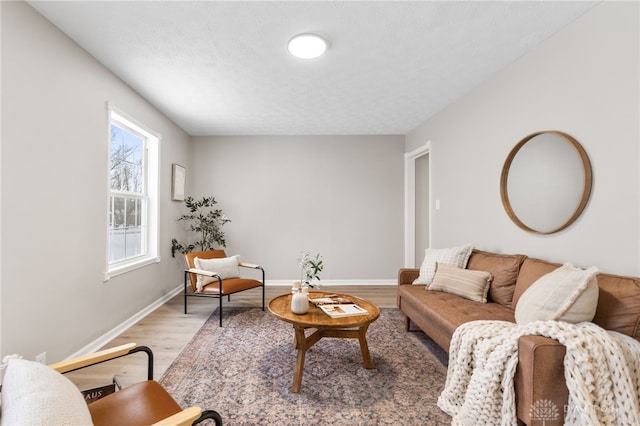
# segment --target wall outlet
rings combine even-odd
[[[46,352],[43,352],[41,353],[35,357],[35,361],[40,363],[42,364],[46,364]]]

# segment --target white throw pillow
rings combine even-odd
[[[92,419],[86,403],[81,393],[73,383],[61,374],[50,368],[37,362],[20,359],[10,359],[3,381],[1,394],[2,404],[2,412],[1,425],[49,425],[53,424],[64,425],[92,425]]]
[[[484,271],[463,269],[446,263],[437,263],[436,270],[432,283],[426,286],[426,289],[432,291],[440,291],[459,296],[471,300],[483,303],[487,303],[487,294],[493,278],[491,273]]]
[[[542,276],[525,291],[518,301],[515,311],[515,319],[518,324],[524,324],[539,320],[553,320],[576,323],[592,320],[595,316],[598,300],[599,290],[597,280],[598,268],[592,267],[584,270],[567,263],[553,271]]]
[[[195,257],[194,262],[195,268],[217,273],[221,279],[235,278],[239,277],[239,254],[231,257],[206,259]],[[218,280],[215,278],[201,275],[197,275],[197,281],[196,286],[199,292],[205,285]]]
[[[425,249],[425,257],[421,267],[419,277],[412,284],[429,284],[432,282],[435,272],[436,266],[436,262],[450,264],[460,268],[465,268],[473,249],[472,244],[458,247],[441,249]]]

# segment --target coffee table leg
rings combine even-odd
[[[293,347],[297,349],[299,347],[297,334],[295,325],[294,327],[293,325],[294,332]]]
[[[297,355],[292,388],[292,392],[297,393],[300,391],[302,381],[303,371],[307,347],[306,342],[304,331],[303,327],[295,327],[295,341],[297,349]]]
[[[358,331],[358,338],[363,358],[364,367],[368,369],[373,369],[373,364],[370,355],[366,338],[366,332],[369,325],[361,326]]]

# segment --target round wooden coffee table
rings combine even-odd
[[[331,294],[335,294],[348,299],[367,311],[367,314],[338,318],[330,317],[310,302],[307,314],[295,314],[291,312],[291,302],[292,294],[285,294],[277,297],[269,302],[268,308],[271,313],[278,318],[293,325],[294,331],[294,343],[297,350],[297,356],[293,381],[292,392],[296,393],[300,391],[306,351],[323,337],[346,338],[355,338],[359,340],[364,366],[368,369],[373,368],[366,338],[366,332],[370,324],[379,317],[379,308],[374,304],[364,299],[345,294],[321,292],[310,292],[309,298],[322,297]],[[305,336],[305,329],[316,329],[309,335]]]

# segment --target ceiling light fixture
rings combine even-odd
[[[288,42],[288,51],[294,56],[305,59],[312,59],[320,56],[327,50],[327,41],[322,36],[311,33],[303,33],[295,36]]]

